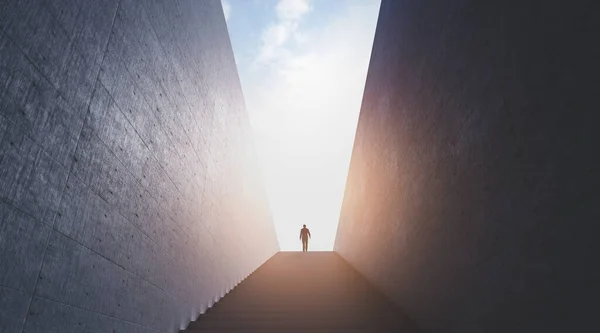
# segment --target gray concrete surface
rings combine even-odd
[[[197,316],[277,251],[277,241],[249,135],[250,128],[220,1],[144,1],[122,0],[96,1],[0,0],[0,332],[176,332]]]
[[[598,5],[592,1],[561,2],[557,1],[503,1],[383,0],[380,13],[335,246],[335,250],[389,296],[427,332],[557,332],[598,331],[595,309],[599,298],[598,235],[600,219],[598,157],[598,87],[600,50],[595,44],[599,38]]]

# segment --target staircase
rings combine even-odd
[[[279,252],[236,287],[204,315],[200,316],[197,321],[191,323],[184,332],[206,332],[264,333],[286,332],[293,333],[308,332],[315,333],[338,332],[357,333],[378,332],[403,333],[416,332],[410,324],[386,298],[375,289],[343,259],[336,252]]]

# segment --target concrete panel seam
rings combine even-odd
[[[112,101],[119,111],[121,113],[132,128],[139,139],[144,145],[147,149],[152,157],[158,164],[159,168],[162,170],[169,180],[181,195],[184,197],[181,191],[173,180],[171,176],[164,168],[160,161],[139,133],[138,130],[130,120],[111,94],[101,81],[97,81],[105,90],[110,97]],[[127,169],[124,163],[120,160],[112,149],[98,136],[98,137],[103,143],[119,161],[130,173],[137,180],[134,173]],[[139,181],[138,182],[142,187],[143,185]],[[155,198],[157,201],[159,200]]]
[[[69,100],[65,98],[62,94],[46,76],[40,69],[36,64],[24,51],[19,45],[19,44],[15,42],[11,36],[3,30],[0,25],[0,31],[14,46],[17,49],[21,52],[23,56],[30,64],[40,75],[40,76],[44,78],[47,82],[60,96],[62,98],[68,103],[71,108],[73,106],[69,104]]]
[[[0,29],[0,33],[2,33],[23,56],[35,70],[58,95],[64,100],[68,107],[72,109],[73,107],[70,102],[61,92],[44,74],[40,69],[29,57],[11,37],[6,33]],[[27,137],[38,146],[45,152],[46,148],[42,146],[27,133]],[[70,167],[64,165],[49,154],[50,158],[66,169]],[[16,124],[5,117],[2,117],[6,119],[11,123]]]
[[[44,252],[33,290],[33,295],[35,295],[40,275],[43,268],[45,258],[49,242],[50,236],[47,237]],[[17,48],[22,52],[24,56],[40,74],[41,76],[45,78],[61,97],[67,101],[60,93],[44,75],[39,69],[20,48],[18,45],[13,42]],[[67,175],[67,180],[61,192],[61,198],[59,201],[59,208],[62,203],[63,198],[65,190],[72,172],[73,166],[73,162],[71,162],[70,169]],[[93,99],[96,89],[95,87],[88,101],[86,115],[89,111],[91,102]],[[76,152],[79,145],[81,134],[86,123],[84,123],[80,131],[77,141],[75,149]],[[118,10],[120,2],[117,6],[109,34],[108,40],[110,40],[110,34],[111,36],[114,23],[114,19]],[[22,329],[21,327],[21,332],[23,332],[27,318],[27,315],[24,319]],[[32,295],[28,308],[27,313],[29,313],[33,299]],[[100,72],[98,72],[95,81],[98,81],[99,79]],[[50,225],[54,231],[59,232],[54,229],[54,222]],[[6,36],[12,41],[9,36],[5,33],[5,37]],[[56,217],[56,213],[53,218],[53,222]],[[70,103],[66,102],[71,106]]]
[[[129,274],[145,282],[175,299],[177,299],[181,302],[185,303],[191,307],[192,309],[196,309],[196,307],[189,304],[184,300],[179,299],[166,290],[149,281],[145,279],[133,272],[132,272],[120,264],[107,257],[99,252],[92,249],[81,243],[69,236],[57,230],[53,229],[53,231],[70,240],[77,244],[83,248],[113,264]],[[45,299],[47,298],[41,297],[36,295],[35,288],[34,290],[33,296],[37,298]],[[54,302],[63,304],[60,302],[54,301]]]
[[[145,146],[149,148],[146,142],[142,138],[137,129],[131,122],[121,107],[116,101],[108,89],[106,88],[102,82],[100,82],[110,96],[114,103],[125,117],[136,132],[136,133],[144,143]],[[127,73],[127,75],[131,78],[134,85],[139,91],[143,91],[125,63],[119,54],[113,55],[118,58],[124,65],[124,68]],[[170,135],[165,135],[169,142],[172,148],[173,146],[173,151],[180,155],[180,152],[176,149],[176,145],[174,144],[173,139]],[[141,93],[141,97],[148,108],[154,114],[154,109],[152,108],[150,103],[146,97],[145,94]],[[199,157],[193,144],[193,141],[188,139],[188,140],[194,149],[194,152],[197,157],[199,162],[202,163],[202,161]],[[156,124],[162,129],[165,134],[169,133],[160,121]],[[202,184],[197,183],[196,179],[193,179],[198,187],[203,188]],[[169,180],[176,186],[175,182],[169,177]],[[159,166],[164,170],[163,166],[159,162]],[[168,173],[164,173],[168,176]],[[149,149],[149,151],[153,151]]]
[[[23,320],[20,332],[23,332],[31,307],[40,276],[44,263],[49,243],[52,232],[49,232],[47,237],[45,241],[44,250],[44,252],[42,256],[42,260],[40,262],[40,266],[37,273],[36,277],[32,294],[28,304],[26,314]],[[39,224],[40,222],[36,220]],[[64,188],[63,191],[64,193]]]
[[[37,286],[44,263],[49,243],[50,233],[45,242],[45,247],[40,266],[35,282],[33,290],[33,294],[30,300],[28,307],[27,314],[23,321],[21,332],[24,330],[28,315],[31,309],[33,298],[36,292]],[[39,73],[57,92],[67,103],[71,107],[73,107],[69,101],[60,92],[35,64],[23,51],[17,44],[12,41],[11,37],[4,33],[7,37]],[[74,164],[72,160],[71,163],[65,184],[61,192],[61,198],[59,201],[59,208],[62,203],[66,187],[68,183],[69,179],[72,174],[73,164]],[[114,22],[121,1],[119,1],[112,21],[108,39],[105,49],[105,53],[108,46],[108,42],[112,33]],[[89,98],[86,112],[86,116],[90,109],[90,105],[96,90],[95,86]],[[84,123],[80,131],[75,148],[75,151],[77,151],[85,123]],[[51,226],[54,231],[59,232],[54,227],[54,221],[57,217],[55,212]],[[100,70],[96,75],[96,82],[99,80]],[[85,115],[83,119],[87,118]]]
[[[164,168],[160,161],[139,133],[136,127],[134,126],[126,115],[126,114],[116,102],[113,97],[100,80],[97,83],[103,87],[107,92],[115,106],[117,107],[128,123],[129,123],[140,140],[148,150],[153,159],[157,162],[159,167],[163,172],[179,193],[182,199],[191,204],[195,204],[188,201],[183,194],[176,184],[173,180],[171,176]],[[145,188],[141,182],[137,178],[133,172],[127,168],[125,164],[119,158],[111,148],[97,135],[98,138],[113,155],[130,174],[142,188]],[[167,213],[176,225],[178,225],[181,231],[184,231],[174,218]],[[205,227],[205,231],[214,239],[214,237],[206,227],[204,224],[201,224]],[[158,203],[160,201],[152,195],[152,192],[149,192],[151,197]]]
[[[101,68],[102,66],[105,58],[108,51],[108,47],[110,43],[111,38],[114,34],[113,29],[114,31],[114,25],[121,3],[122,0],[119,0],[116,7],[111,24],[111,26],[107,40],[106,45],[105,44],[103,55],[101,63],[99,64]],[[98,79],[100,74],[99,72],[97,79]],[[90,98],[90,102],[91,100],[93,98]],[[89,110],[89,105],[88,108]]]
[[[61,302],[56,301],[45,297],[35,296],[31,297],[34,298],[42,300],[47,301],[64,306],[80,310],[91,313],[108,318],[109,318],[122,322],[149,329],[159,332],[165,332],[163,331],[150,326],[143,325],[139,323],[133,322],[116,317],[104,314],[99,312],[91,311],[88,309]],[[28,312],[29,314],[29,309]]]
[[[130,121],[119,105],[114,99],[114,98],[108,90],[103,84],[102,81],[98,83],[102,85],[109,95],[114,103],[122,114],[123,114],[138,136],[154,157],[155,157],[145,141],[142,138],[136,128]],[[203,163],[202,162],[199,156],[195,146],[192,141],[189,137],[187,133],[186,134],[192,146],[195,154],[199,162]],[[206,233],[215,241],[217,241],[215,237],[204,223],[201,223],[204,228]],[[159,166],[165,173],[174,186],[177,188],[175,183],[163,167],[161,163],[159,163]],[[145,94],[141,94],[142,98],[146,104],[148,108],[154,112],[147,99]],[[198,187],[202,189],[201,195],[203,199],[205,196],[205,190],[206,192],[205,186],[200,186],[202,185],[197,183]],[[128,66],[124,66],[127,73],[131,78],[135,78],[134,77],[129,70]],[[172,140],[172,136],[166,135],[173,147],[176,147]],[[168,133],[159,121],[158,125],[163,129],[165,133]],[[133,80],[134,85],[140,89],[137,81]],[[207,175],[204,171],[204,183],[206,183]],[[207,143],[207,150],[210,150],[210,143]],[[117,54],[116,56],[122,61],[121,57]],[[177,222],[176,225],[181,228],[181,227]],[[139,184],[139,182],[135,176],[134,177]],[[177,189],[181,195],[181,190]],[[107,144],[103,142],[107,148]],[[116,156],[112,150],[110,151]],[[168,216],[173,220],[172,216]],[[155,201],[159,201],[156,198]],[[175,149],[174,151],[179,152]],[[124,164],[120,161],[123,166]],[[186,98],[184,93],[184,98]],[[129,173],[134,175],[131,172]]]
[[[37,286],[44,263],[51,233],[47,237],[44,248],[44,251],[38,272],[35,282],[33,290],[33,294],[30,300],[28,307],[27,313],[28,315],[30,311],[32,302],[33,302],[33,298],[36,292]],[[67,185],[70,177],[72,175],[72,171],[74,163],[71,163],[70,169],[67,175],[67,179],[63,188],[61,192],[61,198],[59,201],[58,207],[61,206],[65,191]],[[82,132],[83,132],[83,125],[78,136],[75,151],[77,150]],[[56,218],[56,213],[55,211],[51,225],[52,230],[58,232],[54,227],[54,221]],[[95,92],[95,88],[88,102],[88,113],[89,111],[89,107]],[[24,319],[21,331],[22,333],[24,329],[27,319],[27,315]],[[44,154],[45,152],[42,150]]]
[[[134,223],[121,212],[117,210],[115,211],[124,219],[131,224],[155,244],[168,255],[172,258],[175,259],[171,253],[165,249],[150,235],[146,233],[142,230]],[[114,158],[122,165],[124,170],[126,170],[133,176],[132,172],[126,168],[124,164],[108,146],[105,142],[94,133],[93,133],[104,146],[112,153]],[[102,196],[93,189],[86,184],[82,179],[73,174],[72,176],[76,178],[93,193],[104,201],[108,203]],[[179,230],[185,233],[185,231],[179,223],[167,212],[163,213],[170,219]],[[158,206],[158,199],[151,195],[149,196]],[[133,177],[139,186],[144,187],[139,181],[136,177]],[[208,231],[205,225],[203,223],[203,227],[207,230],[205,230],[210,236],[214,238]],[[199,279],[199,277],[194,274],[195,277]],[[188,269],[185,266],[184,269]]]
[[[23,290],[13,287],[2,284],[0,284],[0,287],[3,288],[7,289],[21,293],[22,293],[26,294],[31,295],[31,294],[24,290]]]
[[[53,11],[46,9],[54,19],[56,22],[57,26],[59,26],[63,33],[67,36],[71,34],[69,32],[55,16]],[[115,18],[119,8],[120,2],[122,0],[119,0],[119,2],[116,7],[115,13],[111,24],[111,28],[109,32],[109,36],[107,39],[109,42],[111,36]],[[85,58],[85,56],[84,52],[80,49],[78,44],[76,43],[72,46],[75,51],[83,58]],[[45,3],[40,4],[44,7],[48,5]],[[102,62],[98,64],[95,59],[93,61],[97,63],[97,65],[102,65]],[[103,61],[104,60],[104,56],[102,60]],[[106,46],[104,49],[106,50]],[[107,44],[108,46],[108,41]]]
[[[176,71],[172,70],[173,66],[172,62],[169,59],[169,57],[165,57],[166,61],[170,66],[169,66],[176,79],[187,105],[190,105],[186,95],[181,87],[181,83]],[[161,49],[163,55],[168,55],[165,51],[163,46],[154,26],[150,20],[148,20],[149,25],[152,29],[152,31]],[[199,161],[201,161],[196,150],[193,140],[190,140],[190,137],[185,128],[186,127],[182,127],[182,130],[185,134],[193,149]],[[192,116],[197,125],[198,124],[193,112],[189,112],[189,108],[187,107],[183,107],[188,111]],[[144,94],[141,95],[151,110],[153,110],[146,98]],[[152,73],[157,77],[159,77],[154,68],[151,68]],[[144,6],[144,11],[149,18],[150,16]],[[129,69],[126,65],[125,68],[131,76]],[[135,79],[134,84],[139,87]],[[167,131],[164,132],[167,133]]]
[[[26,137],[34,144],[43,152],[47,155],[49,159],[56,163],[66,171],[68,172],[68,169],[71,167],[65,165],[55,157],[50,154],[49,155],[46,151],[46,147],[43,146],[38,143],[37,140],[28,133],[24,134],[25,138]],[[0,115],[1,119],[2,118],[8,123],[14,126],[20,126],[12,120],[2,115]]]
[[[134,273],[100,253],[86,246],[80,242],[73,238],[54,228],[53,227],[53,231],[54,231],[73,241],[78,244],[84,248],[113,263],[119,267],[144,281],[156,287],[160,290],[171,296],[173,296],[168,292],[159,287]],[[163,248],[160,244],[147,234],[120,212],[116,209],[116,213],[138,230],[141,234],[145,236],[155,244],[167,255],[173,259],[175,259],[171,253]],[[74,174],[70,174],[81,182],[83,186],[87,188],[95,195],[108,204],[109,204],[106,200],[84,182],[75,175]],[[193,274],[190,274],[201,281],[200,277],[189,271],[187,272]],[[188,268],[184,266],[183,269],[188,270]]]
[[[184,107],[192,116],[198,128],[198,122],[196,118],[194,113],[189,108],[190,104],[188,100],[186,95],[181,87],[181,81],[179,77],[177,77],[177,72],[173,71],[174,76],[177,78],[177,82],[188,107]],[[157,41],[158,41],[162,51],[165,55],[167,54],[161,41],[151,20],[149,20],[150,27],[151,27]],[[191,145],[198,160],[201,161],[199,154],[193,140],[190,140],[189,134],[184,127],[183,131],[186,135]],[[173,69],[173,65],[170,59],[167,57],[167,62]],[[144,7],[144,10],[148,16],[149,16],[146,10]]]

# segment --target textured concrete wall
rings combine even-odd
[[[105,1],[7,0],[0,2],[0,332],[173,332],[184,326],[274,253],[277,249],[277,241],[249,139],[249,124],[220,1],[157,1],[109,0]]]
[[[598,236],[600,222],[598,156],[599,65],[597,5],[590,1],[569,2],[506,1],[384,0],[381,9],[349,174],[335,249],[403,308],[426,332],[563,332],[596,330],[595,311],[599,295]]]

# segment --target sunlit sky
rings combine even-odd
[[[254,140],[258,155],[281,250],[301,250],[299,235],[302,224],[306,224],[312,235],[308,250],[332,250],[336,232],[358,117],[380,4],[380,0],[222,0],[231,40],[254,135]]]

